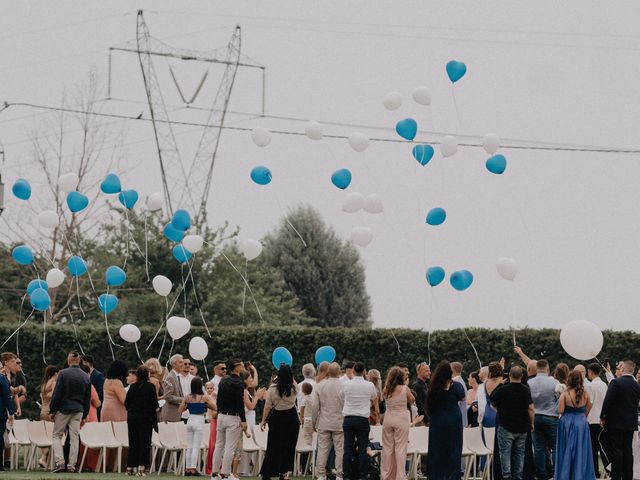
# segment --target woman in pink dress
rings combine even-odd
[[[91,422],[97,422],[98,418],[97,409],[102,405],[97,392],[92,385],[91,390],[90,410],[85,421],[86,423]],[[97,463],[100,451],[91,449],[87,453],[83,469],[94,471],[96,470]],[[80,459],[81,459],[83,455],[84,447],[81,443],[78,458],[78,463],[77,468],[79,468]]]
[[[404,371],[398,367],[393,367],[388,372],[383,392],[386,405],[386,409],[383,426],[382,439],[381,468],[381,478],[387,480],[406,480],[405,467],[411,418],[407,405],[412,404],[415,400],[407,385],[408,379]]]
[[[210,430],[209,435],[209,440],[206,465],[205,471],[206,475],[211,475],[212,471],[212,465],[216,441],[217,421],[217,411],[208,408],[206,416],[209,421]],[[213,382],[208,382],[205,386],[207,395],[211,396],[215,402],[216,397],[215,388]]]
[[[125,363],[116,359],[109,367],[103,389],[103,400],[100,420],[103,422],[111,421],[116,422],[122,422],[127,420],[127,412],[124,404],[126,396],[124,381],[127,375],[128,371]],[[107,468],[111,467],[112,469],[117,470],[115,463],[117,459],[116,450],[109,448],[107,458]],[[123,452],[123,460],[126,467],[126,456]]]

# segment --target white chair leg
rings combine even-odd
[[[118,466],[117,464],[118,472],[119,473],[121,473],[122,454],[122,447],[120,446],[117,451],[117,458]]]
[[[81,460],[81,461],[78,472],[81,473],[84,465],[85,459],[87,454],[88,448],[85,446]]]

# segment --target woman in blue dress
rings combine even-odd
[[[457,382],[452,381],[452,370],[449,362],[445,360],[439,363],[432,375],[427,397],[427,411],[430,419],[429,438],[429,454],[427,458],[427,477],[431,480],[458,480],[462,477],[461,466],[463,435],[462,417],[458,402],[465,398],[464,388]]]
[[[554,480],[595,480],[595,474],[593,462],[589,427],[587,419],[591,406],[588,394],[584,390],[584,380],[581,372],[573,370],[568,377],[567,390],[559,397],[558,411],[561,416],[558,424]]]

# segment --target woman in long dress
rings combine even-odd
[[[574,370],[568,375],[567,388],[560,397],[558,404],[558,412],[561,416],[558,424],[555,457],[554,480],[594,480],[595,476],[589,427],[587,419],[591,406],[588,393],[584,389],[584,380],[581,371]]]
[[[59,367],[55,365],[50,365],[45,368],[42,382],[40,388],[40,400],[41,404],[40,411],[40,419],[46,421],[50,421],[50,412],[49,408],[52,395],[56,383],[59,370]],[[41,455],[38,462],[41,467],[45,469],[49,468],[48,462],[50,449],[46,448],[41,450]]]
[[[462,417],[458,402],[465,398],[465,393],[461,384],[452,380],[452,371],[450,363],[445,360],[439,363],[432,376],[427,397],[427,412],[430,418],[429,439],[429,454],[427,458],[427,471],[429,480],[459,480],[462,474],[461,469],[463,434]]]
[[[405,467],[411,419],[407,405],[412,404],[415,400],[407,385],[407,377],[404,371],[398,367],[392,367],[388,372],[383,392],[387,407],[382,434],[381,473],[381,478],[387,480],[406,480]]]
[[[110,366],[107,372],[106,379],[103,388],[103,398],[100,421],[105,422],[109,421],[120,422],[127,421],[127,411],[125,407],[125,400],[127,392],[125,390],[124,382],[128,372],[126,364],[116,359]],[[109,449],[107,457],[107,468],[111,467],[112,469],[117,470],[116,461],[117,460],[116,449]],[[123,464],[127,466],[126,455],[123,451]]]

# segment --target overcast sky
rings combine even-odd
[[[242,52],[267,67],[267,114],[380,127],[373,129],[343,125],[325,126],[325,133],[348,135],[357,129],[373,137],[395,138],[395,121],[413,116],[425,132],[448,132],[472,142],[489,132],[497,133],[507,144],[570,145],[640,148],[637,130],[640,123],[640,36],[636,30],[640,4],[629,1],[613,5],[596,2],[427,2],[423,0],[396,2],[341,1],[125,2],[18,2],[4,7],[0,22],[0,100],[58,105],[62,87],[82,82],[93,65],[106,77],[108,47],[135,38],[136,8],[143,8],[152,35],[176,47],[206,50],[225,45],[236,23],[242,26]],[[370,226],[374,232],[373,242],[362,251],[375,326],[425,328],[534,326],[555,328],[575,319],[591,320],[603,328],[638,330],[640,271],[639,167],[637,154],[501,149],[509,163],[504,176],[490,175],[483,166],[488,155],[479,147],[465,147],[447,160],[438,155],[424,168],[413,159],[410,144],[372,142],[364,154],[352,151],[345,140],[310,141],[304,137],[275,135],[267,149],[256,148],[247,132],[224,131],[210,197],[210,223],[239,225],[242,237],[260,237],[273,227],[289,206],[303,201],[315,206],[342,237],[347,238],[353,226]],[[151,124],[127,122],[125,184],[146,194],[162,190]],[[0,114],[0,138],[8,152],[2,178],[10,186],[17,177],[32,175],[27,130],[43,118],[42,112],[14,106]],[[112,96],[125,101],[105,101],[104,110],[132,116],[147,112],[138,60],[132,55],[115,53],[113,59]],[[350,191],[381,194],[385,208],[384,215],[342,213],[339,207],[346,194],[330,184],[330,173],[343,166],[354,173]],[[261,82],[258,72],[240,69],[232,97],[231,110],[260,113]],[[455,292],[447,282],[430,291],[423,276],[428,265],[441,265],[449,272],[468,268],[476,278],[466,292]],[[303,123],[230,114],[228,121],[237,125],[303,132]],[[170,63],[187,95],[194,90],[207,66],[175,60]],[[168,75],[169,61],[155,59],[166,103],[178,108],[182,102]],[[184,159],[189,163],[199,137],[194,127],[175,128]],[[517,259],[519,274],[513,284],[497,276],[494,262],[503,255]],[[222,69],[213,66],[196,104],[206,108],[215,94]],[[452,90],[444,70],[450,59],[465,61],[469,72]],[[274,177],[270,187],[259,188],[248,179],[252,166],[269,165]],[[426,211],[437,206],[447,209],[448,219],[440,228],[424,225]],[[425,107],[412,102],[411,91],[420,84],[432,90],[432,105]],[[384,109],[382,99],[391,90],[404,94],[403,106],[393,113]],[[200,122],[206,118],[204,112],[179,110],[172,119]],[[416,140],[440,141],[441,135],[421,133]],[[17,208],[17,201],[7,194],[7,209]]]

